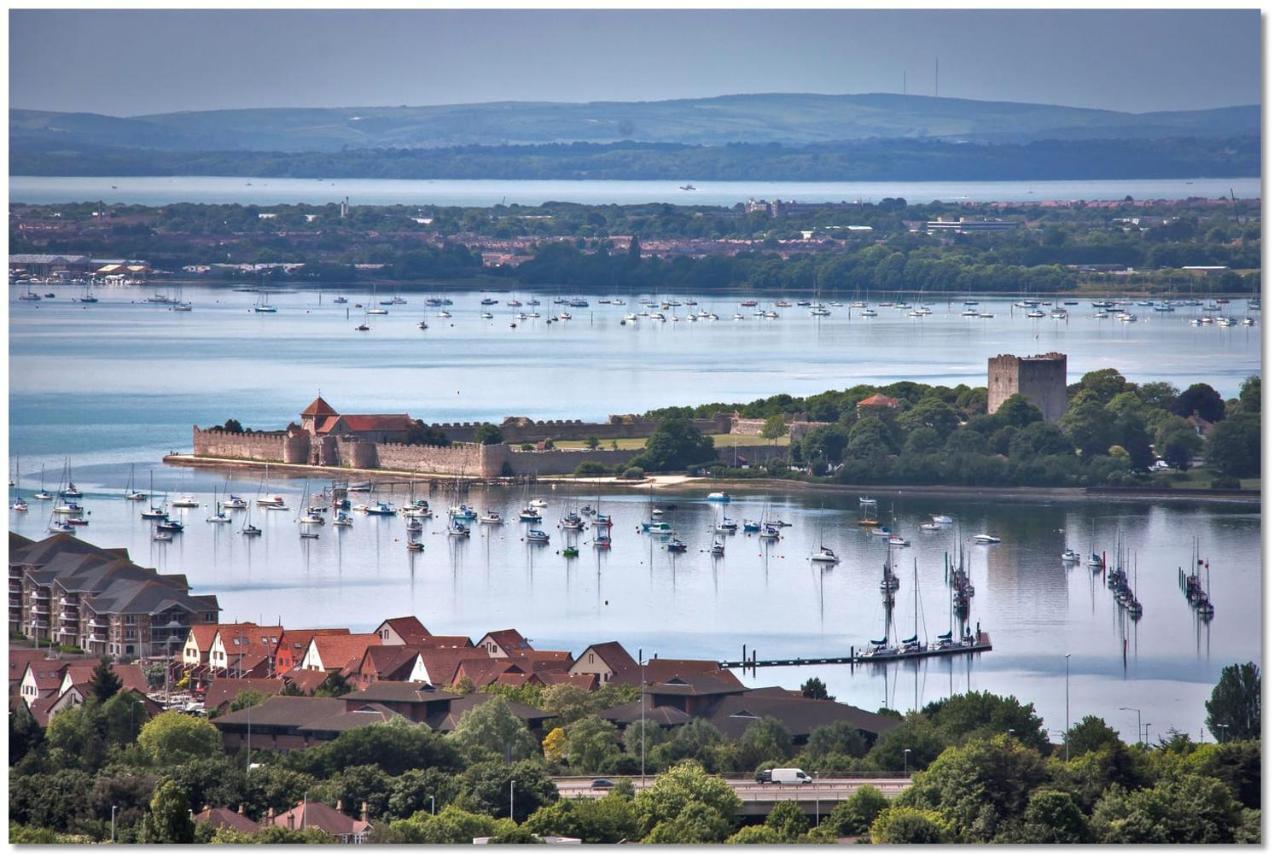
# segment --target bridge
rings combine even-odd
[[[877,787],[887,798],[893,798],[910,786],[910,777],[903,774],[875,774],[871,775],[835,775],[830,777],[816,776],[811,784],[795,785],[778,785],[757,783],[753,776],[727,775],[723,777],[731,786],[741,802],[740,816],[766,816],[779,801],[791,800],[799,804],[805,811],[826,815],[838,804],[851,796],[864,786]],[[616,783],[624,778],[630,780],[637,791],[652,786],[655,777],[609,777],[558,777],[554,780],[561,796],[567,798],[602,797],[609,792],[609,788],[591,788],[592,782],[599,778],[604,778]]]

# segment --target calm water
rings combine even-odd
[[[887,197],[901,197],[913,203],[965,201],[1119,200],[1130,194],[1136,199],[1179,199],[1194,196],[1216,198],[1235,193],[1238,198],[1261,197],[1260,178],[971,182],[872,182],[850,183],[758,182],[695,182],[696,190],[681,191],[682,182],[662,181],[292,179],[225,177],[50,177],[10,176],[10,200],[27,203],[86,201],[155,205],[184,202],[261,204],[334,202],[349,196],[354,205],[427,204],[443,206],[490,206],[501,204],[537,205],[550,201],[590,204],[637,204],[658,202],[731,206],[751,198],[794,200],[804,202],[847,201],[877,202]]]
[[[401,521],[356,515],[356,526],[341,533],[326,524],[316,541],[299,540],[293,512],[254,513],[267,532],[257,540],[204,521],[214,488],[228,477],[159,464],[163,452],[190,449],[190,427],[235,417],[254,427],[281,427],[319,390],[340,410],[405,410],[428,419],[588,417],[665,405],[814,392],[870,381],[984,382],[986,357],[999,352],[1066,351],[1072,379],[1093,367],[1114,366],[1135,380],[1207,381],[1232,395],[1246,375],[1260,371],[1261,328],[1188,327],[1189,308],[1165,316],[1137,306],[1137,323],[1094,320],[1087,301],[1065,322],[1011,315],[1008,299],[984,299],[994,320],[960,318],[960,304],[934,303],[934,315],[914,320],[891,308],[868,320],[839,307],[825,320],[793,306],[777,320],[732,320],[735,300],[702,298],[719,321],[618,324],[640,302],[572,310],[573,320],[547,325],[551,295],[537,308],[545,317],[509,327],[512,310],[498,304],[493,321],[480,319],[479,297],[455,293],[452,320],[429,316],[430,330],[419,332],[420,294],[357,334],[362,314],[311,292],[276,295],[277,315],[251,315],[252,294],[187,287],[195,312],[180,315],[140,301],[159,287],[100,289],[101,303],[85,307],[69,302],[79,289],[54,285],[57,300],[10,304],[11,443],[28,500],[41,481],[54,488],[66,456],[92,516],[79,535],[94,543],[128,546],[137,561],[188,575],[196,590],[217,592],[227,618],[371,627],[389,614],[417,613],[433,631],[478,636],[489,629],[515,625],[541,646],[574,649],[613,637],[648,654],[734,659],[745,642],[762,657],[842,655],[885,631],[877,584],[886,546],[854,528],[856,497],[788,495],[737,499],[727,508],[734,518],[757,518],[765,507],[794,524],[772,549],[749,537],[730,537],[723,562],[705,553],[718,512],[697,493],[662,498],[679,504],[668,517],[691,551],[672,556],[635,529],[651,506],[642,494],[604,496],[600,507],[614,518],[614,549],[566,560],[554,522],[567,508],[595,502],[595,491],[566,485],[546,491],[551,547],[529,547],[514,516],[526,495],[517,489],[472,490],[471,504],[504,512],[505,527],[475,526],[471,540],[450,541],[440,518],[429,524],[422,555],[406,552]],[[1222,504],[1028,503],[916,499],[906,494],[892,500],[898,526],[913,545],[894,554],[902,581],[891,622],[896,636],[937,634],[951,626],[941,556],[960,538],[984,531],[1004,537],[999,547],[970,547],[976,590],[971,618],[992,634],[996,650],[984,656],[875,669],[832,666],[759,672],[756,683],[794,685],[816,674],[841,698],[872,709],[885,702],[901,710],[965,688],[987,688],[1035,702],[1051,729],[1063,728],[1065,653],[1071,653],[1071,716],[1098,713],[1133,739],[1137,706],[1156,734],[1172,726],[1199,733],[1205,699],[1223,664],[1261,658],[1261,540],[1258,507]],[[1146,612],[1137,626],[1121,616],[1101,579],[1059,560],[1063,547],[1112,549],[1118,540],[1137,556],[1137,590]],[[152,543],[135,505],[118,499],[132,462],[137,487],[197,493],[206,509],[185,511],[189,530],[169,547]],[[1198,626],[1177,587],[1177,566],[1189,562],[1193,536],[1212,565],[1216,621]],[[50,505],[32,501],[31,513],[9,515],[13,527],[30,536],[44,536]],[[915,528],[931,512],[953,514],[958,526],[931,536]],[[836,547],[844,562],[823,570],[806,559],[819,542]],[[263,478],[253,472],[229,477],[231,491],[254,496]],[[296,506],[302,482],[270,482]],[[435,509],[448,507],[450,488],[429,490]],[[918,564],[920,621],[916,624],[912,566]],[[399,504],[408,489],[386,491]],[[370,299],[352,288],[351,304]]]

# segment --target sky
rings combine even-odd
[[[15,11],[10,12],[10,107],[130,115],[220,108],[420,105],[494,101],[656,100],[760,92],[866,93],[902,92],[904,71],[909,94],[933,95],[936,57],[940,96],[1044,103],[1129,111],[1178,110],[1261,103],[1261,17],[1257,11],[525,11]]]

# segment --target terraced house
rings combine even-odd
[[[192,595],[185,575],[167,575],[132,563],[125,549],[103,549],[66,534],[56,534],[36,542],[11,532],[9,554],[9,630],[32,639],[48,640],[64,645],[78,647],[91,654],[124,657],[165,657],[173,655],[186,641],[192,625],[217,622],[220,609],[215,595]]]

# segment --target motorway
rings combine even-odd
[[[864,785],[876,787],[887,797],[895,797],[911,784],[909,778],[902,776],[846,777],[823,778],[819,775],[812,784],[794,785],[761,784],[749,777],[725,777],[742,802],[742,815],[766,814],[780,800],[793,800],[807,809],[812,806],[825,814],[836,804],[848,798]],[[606,795],[609,789],[594,789],[589,786],[596,777],[562,777],[554,779],[561,797],[598,797]],[[652,785],[654,776],[644,778],[628,777],[637,791]],[[616,782],[623,777],[604,777]]]

